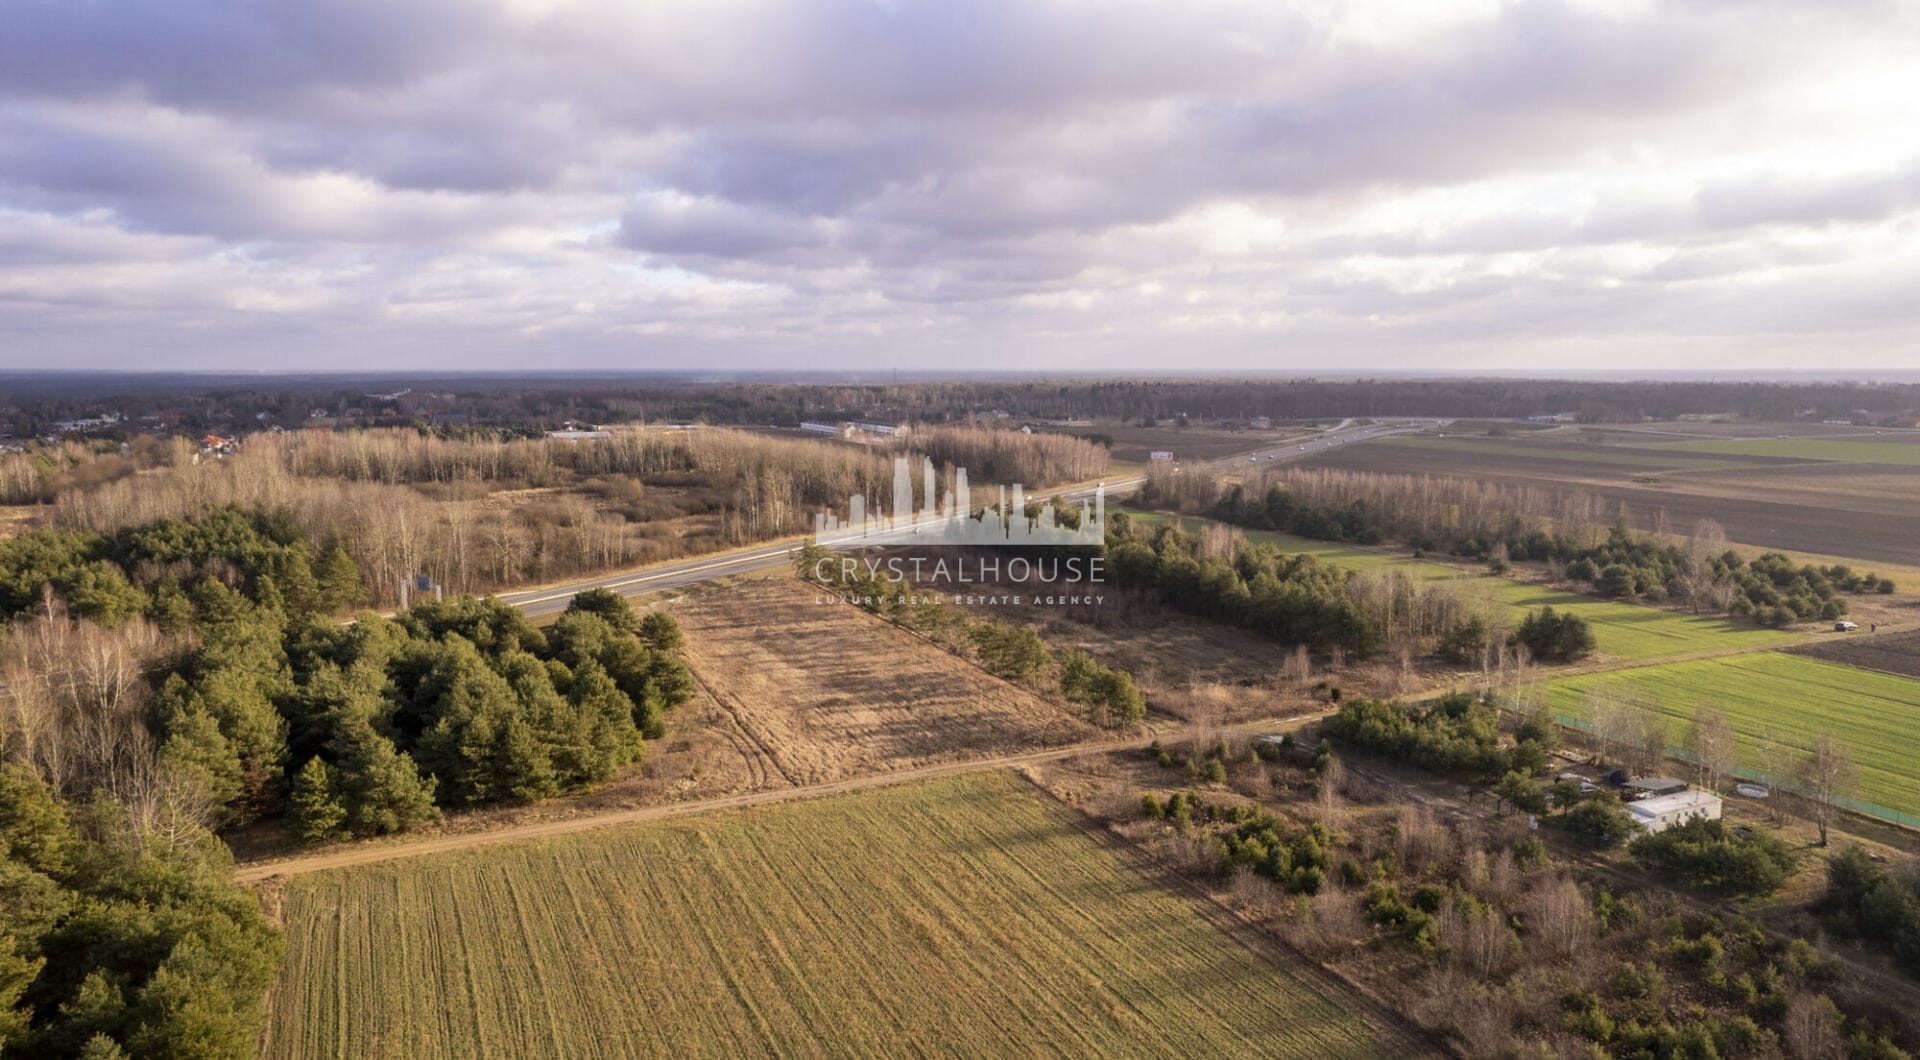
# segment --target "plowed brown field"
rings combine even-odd
[[[686,636],[685,658],[698,679],[737,725],[764,768],[789,784],[817,784],[859,775],[1099,739],[1102,731],[1032,691],[998,679],[930,643],[793,579],[759,579],[691,596],[672,608]]]

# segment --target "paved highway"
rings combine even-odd
[[[736,552],[697,557],[643,570],[609,575],[543,588],[499,594],[499,598],[535,617],[561,612],[578,592],[594,588],[608,588],[630,596],[668,590],[775,567],[787,563],[797,544],[791,539]],[[1240,456],[1209,462],[1204,466],[1224,470],[1297,460],[1325,450],[1388,436],[1443,427],[1447,421],[1435,420],[1381,422],[1353,428],[1346,423],[1319,435]],[[1027,494],[1030,499],[1040,501],[1055,498],[1067,501],[1090,500],[1103,485],[1110,495],[1123,495],[1141,486],[1145,476],[1136,476]],[[820,542],[828,546],[857,543],[857,533],[823,537]]]

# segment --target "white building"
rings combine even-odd
[[[1707,791],[1693,789],[1672,794],[1659,796],[1628,803],[1626,808],[1643,830],[1649,833],[1655,833],[1692,819],[1719,820],[1722,814],[1722,799]]]
[[[908,434],[908,428],[906,424],[869,420],[854,421],[853,426],[860,431],[882,437]]]
[[[1248,422],[1249,429],[1262,430],[1270,429],[1272,425],[1272,421],[1269,417],[1261,416],[1257,416],[1251,418]]]
[[[1170,451],[1151,451],[1149,455],[1151,461],[1162,462],[1168,462],[1173,460],[1173,453]]]

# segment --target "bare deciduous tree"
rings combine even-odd
[[[1812,807],[1812,814],[1819,831],[1819,846],[1828,846],[1829,827],[1837,812],[1840,800],[1849,795],[1854,787],[1856,772],[1850,756],[1830,734],[1822,733],[1815,737],[1814,745],[1800,765],[1798,778]]]
[[[1689,749],[1693,753],[1700,782],[1704,787],[1717,790],[1723,786],[1737,764],[1738,748],[1736,736],[1730,719],[1725,712],[1707,705],[1701,705],[1696,710],[1688,741]]]
[[[1580,952],[1594,932],[1593,914],[1586,896],[1570,877],[1556,876],[1538,883],[1527,896],[1524,907],[1528,932],[1547,951],[1561,958],[1571,957]]]
[[[1783,1037],[1787,1055],[1798,1060],[1837,1060],[1846,1055],[1845,1045],[1841,1037],[1841,1018],[1836,1006],[1824,995],[1798,993],[1790,1002],[1783,1023]]]
[[[98,789],[125,801],[151,787],[157,750],[148,721],[150,690],[142,675],[148,662],[171,648],[168,639],[147,622],[130,622],[114,630],[70,618],[61,602],[49,592],[33,616],[14,623],[0,650],[0,679],[7,691],[0,699],[0,750],[10,760],[29,766],[65,795],[83,797]]]
[[[1501,915],[1489,908],[1470,912],[1451,904],[1442,910],[1438,918],[1438,928],[1441,941],[1451,950],[1459,964],[1481,981],[1490,981],[1503,974],[1520,948],[1518,940]]]

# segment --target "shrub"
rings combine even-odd
[[[1588,845],[1598,849],[1605,849],[1617,846],[1637,834],[1640,830],[1635,820],[1615,798],[1608,794],[1578,802],[1570,809],[1552,818],[1569,833]]]
[[[1743,897],[1757,897],[1774,893],[1791,873],[1795,862],[1791,850],[1777,838],[1761,835],[1735,836],[1718,820],[1694,819],[1635,839],[1629,848],[1635,857],[1651,868],[1676,877],[1691,885],[1728,890]]]
[[[1664,992],[1665,986],[1664,976],[1650,960],[1643,965],[1632,962],[1625,963],[1609,978],[1609,988],[1613,996],[1624,999],[1656,999]]]

